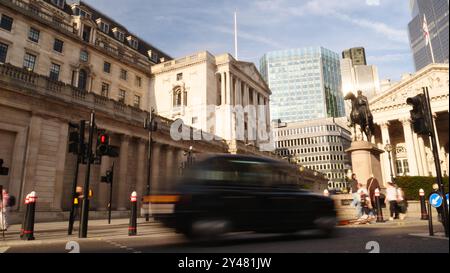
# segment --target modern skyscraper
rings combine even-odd
[[[347,58],[351,59],[354,66],[359,65],[367,65],[365,50],[363,47],[357,47],[349,49],[343,51],[342,56],[343,59]]]
[[[272,92],[271,103],[271,119],[280,119],[284,122],[304,121],[313,119],[331,117],[341,117],[345,115],[344,104],[341,88],[341,78],[339,54],[322,47],[284,50],[271,52],[264,55],[260,61],[260,71],[267,82]]]
[[[408,25],[410,43],[415,64],[416,71],[417,71],[432,63],[432,57],[430,47],[426,45],[423,29],[424,16],[426,18],[435,60],[436,63],[448,63],[449,57],[449,0],[410,0],[410,5],[412,20]]]

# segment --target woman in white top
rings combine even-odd
[[[397,202],[398,198],[398,194],[397,189],[392,182],[388,182],[387,188],[386,191],[386,200],[385,198],[386,206],[389,202],[390,213],[390,217],[389,220],[392,221],[399,218],[398,211],[398,204]]]

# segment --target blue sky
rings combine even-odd
[[[214,54],[229,52],[234,54],[233,14],[236,9],[238,13],[239,37],[239,60],[254,62],[258,67],[260,58],[266,52],[274,50],[314,46],[323,46],[339,53],[344,49],[357,46],[365,46],[369,64],[377,65],[381,79],[389,78],[398,81],[402,73],[415,71],[409,44],[407,28],[410,17],[408,0],[239,0],[119,0],[84,0],[126,27],[132,32],[175,58],[181,57],[198,51],[207,50]]]

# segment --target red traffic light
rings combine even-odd
[[[101,135],[100,138],[100,142],[103,144],[107,143],[106,142],[106,136],[105,135]]]

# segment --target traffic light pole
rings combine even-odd
[[[440,162],[439,155],[438,145],[436,139],[436,133],[432,115],[430,99],[428,89],[427,87],[423,89],[423,91],[426,99],[426,103],[428,120],[430,127],[430,135],[432,146],[434,161],[436,169],[437,181],[439,186],[439,190],[441,195],[443,199],[443,209],[444,213],[443,218],[443,223],[446,237],[449,237],[449,221],[448,206],[446,197],[445,192],[445,188],[443,182]]]
[[[89,209],[89,194],[90,170],[92,159],[93,152],[92,154],[93,139],[95,127],[95,112],[91,112],[90,123],[89,135],[87,153],[86,158],[87,156],[87,167],[85,180],[83,192],[83,196],[84,196],[82,204],[81,218],[79,234],[79,238],[87,238],[88,225]]]
[[[148,127],[149,134],[148,151],[148,158],[147,175],[146,196],[149,196],[151,191],[151,175],[152,169],[151,171],[152,159],[152,145],[153,143],[152,136],[154,128],[153,129],[154,117],[154,109],[151,109],[150,118],[149,122],[146,126]],[[148,223],[150,217],[148,209],[145,214],[145,218]]]
[[[108,207],[108,224],[111,224],[111,219],[112,207],[113,189],[113,179],[112,179],[109,184],[110,184],[109,202]],[[113,178],[115,162],[114,161],[111,170],[112,174],[111,175]]]
[[[75,219],[74,220],[75,212],[75,207],[76,189],[78,181],[79,165],[82,163],[83,159],[84,150],[83,149],[84,144],[85,122],[83,119],[80,123],[79,130],[79,139],[77,159],[77,165],[76,163],[74,178],[72,187],[71,206],[70,214],[69,218],[68,235],[72,235],[73,231],[73,227]]]

